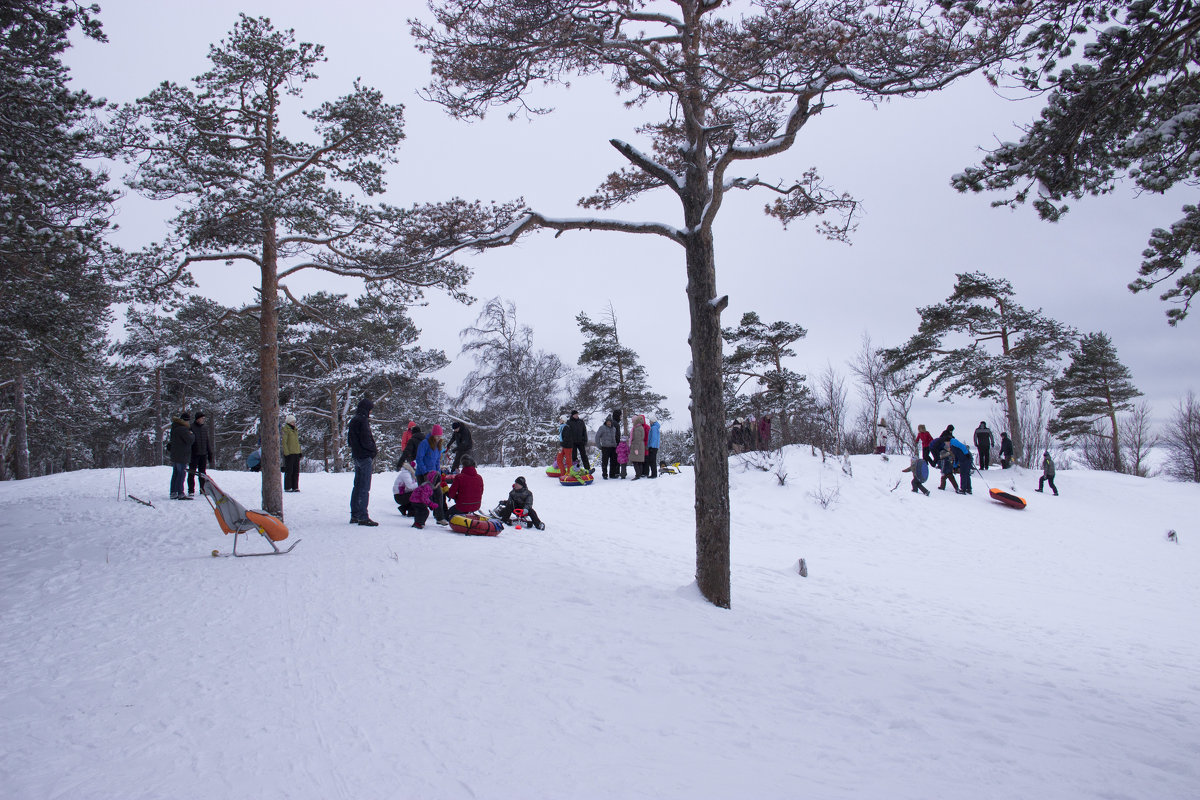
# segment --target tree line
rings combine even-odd
[[[264,18],[241,15],[227,37],[209,48],[210,68],[186,85],[165,81],[135,102],[113,109],[68,86],[61,58],[71,30],[103,40],[98,8],[67,0],[23,0],[0,7],[0,90],[4,95],[0,171],[5,206],[0,225],[0,267],[3,279],[4,438],[18,476],[31,472],[29,442],[56,433],[64,464],[81,454],[112,414],[92,380],[108,357],[103,334],[113,302],[182,309],[200,263],[226,263],[244,268],[259,293],[259,303],[233,312],[256,331],[257,386],[258,426],[265,463],[277,461],[285,356],[280,331],[287,276],[309,269],[361,279],[385,302],[404,307],[433,290],[463,300],[469,272],[454,256],[513,244],[532,231],[606,231],[663,238],[679,246],[687,277],[692,422],[696,469],[697,582],[703,594],[720,607],[730,603],[725,330],[720,318],[729,300],[717,294],[714,220],[736,192],[766,194],[765,212],[784,224],[815,217],[823,234],[844,242],[853,234],[858,201],[828,185],[814,167],[791,179],[762,178],[753,165],[794,148],[805,130],[844,98],[917,98],[976,72],[1046,94],[1046,111],[1018,143],[1003,146],[953,180],[961,191],[1016,190],[1005,205],[1029,201],[1049,220],[1066,211],[1064,199],[1104,193],[1124,179],[1156,193],[1197,178],[1194,68],[1195,9],[1193,2],[1099,2],[1095,0],[854,2],[664,0],[660,9],[632,0],[546,2],[443,0],[430,6],[431,20],[410,20],[410,33],[433,66],[425,96],[461,120],[477,119],[494,106],[541,114],[528,95],[539,85],[566,83],[575,75],[605,74],[630,106],[665,112],[637,130],[650,146],[610,139],[626,164],[580,202],[597,216],[552,216],[515,198],[492,203],[454,198],[399,208],[377,201],[404,136],[404,109],[359,80],[344,96],[309,108],[296,108],[325,57],[322,45],[302,42]],[[1164,294],[1172,325],[1185,318],[1197,283],[1194,207],[1168,230],[1155,230],[1133,291],[1176,281]],[[179,209],[160,241],[123,253],[106,242],[115,196],[93,156],[124,160],[129,188]],[[947,373],[974,369],[959,353],[920,354],[917,340],[860,367],[902,387],[931,379],[942,392],[982,391],[980,382]],[[749,380],[778,401],[797,380],[778,359],[794,330],[783,325],[761,351],[746,345],[731,381]],[[1012,357],[1019,347],[991,360],[1010,426],[1017,437],[1020,402],[1010,389],[1042,379]],[[679,222],[625,222],[603,213],[652,191],[675,196]],[[262,507],[283,513],[280,476],[264,469]],[[328,380],[328,427],[336,430],[337,369]],[[872,389],[872,403],[904,403],[908,395]],[[803,413],[789,407],[780,422],[803,427]],[[923,319],[918,341],[937,336],[938,326]],[[31,398],[44,422],[30,419]],[[1113,427],[1113,459],[1122,461]]]

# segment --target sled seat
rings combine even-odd
[[[276,543],[285,540],[289,534],[288,528],[280,519],[262,510],[249,510],[221,489],[211,478],[206,476],[201,492],[213,510],[223,534],[234,534],[233,556],[239,557],[287,554],[301,541],[298,540],[285,550],[281,550]],[[270,545],[273,551],[257,553],[238,553],[237,549],[239,537],[256,530]]]

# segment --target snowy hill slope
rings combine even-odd
[[[167,468],[131,470],[128,490],[157,507],[117,500],[117,471],[94,471],[0,484],[0,743],[0,796],[7,798],[875,798],[1194,798],[1200,795],[1200,580],[1200,487],[1090,472],[1060,471],[1060,498],[1035,494],[1036,473],[989,471],[987,481],[1026,496],[1030,508],[1015,512],[989,500],[978,476],[974,496],[910,494],[901,458],[855,457],[853,478],[801,450],[789,450],[785,487],[772,474],[732,466],[733,610],[712,608],[693,587],[692,475],[564,489],[535,469],[483,468],[486,507],[502,499],[516,474],[526,475],[547,529],[468,538],[431,525],[418,532],[394,511],[390,475],[375,476],[371,507],[378,529],[347,525],[351,475],[301,475],[301,494],[285,496],[295,552],[266,559],[211,558],[212,548],[230,549],[206,503],[167,501]],[[214,472],[224,488],[250,506],[257,504],[259,475]],[[811,496],[836,490],[838,498],[825,510]]]

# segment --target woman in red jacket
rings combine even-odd
[[[443,512],[442,518],[437,521],[439,525],[449,525],[449,517],[459,514],[465,514],[478,511],[481,506],[484,492],[484,483],[482,477],[477,473],[475,460],[469,455],[464,455],[461,464],[461,471],[455,478],[445,495],[448,500],[454,501],[454,505]]]

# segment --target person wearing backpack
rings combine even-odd
[[[923,485],[929,476],[928,463],[922,458],[915,457],[911,459],[910,466],[901,472],[912,473],[912,479],[911,484],[913,493],[921,492],[926,496],[930,496],[930,491]]]

